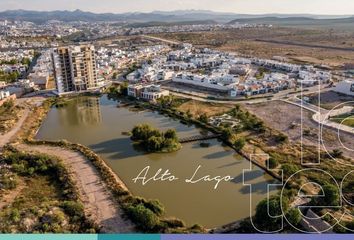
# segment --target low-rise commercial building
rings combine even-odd
[[[128,96],[139,98],[150,101],[155,101],[160,98],[169,95],[169,91],[167,90],[161,89],[161,86],[152,84],[148,85],[137,84],[135,85],[129,85],[128,88]]]

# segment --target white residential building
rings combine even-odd
[[[177,73],[172,79],[173,82],[190,85],[194,85],[197,86],[214,90],[223,91],[228,91],[233,88],[233,87],[239,83],[239,79],[236,77],[232,75],[227,74],[223,75],[221,74],[208,76],[206,75],[202,75],[187,73]]]
[[[164,96],[168,96],[169,95],[169,91],[167,90],[163,90],[160,85],[156,85],[152,84],[148,85],[137,84],[135,85],[129,85],[128,88],[128,96],[144,99],[144,100],[155,101],[160,98]]]
[[[0,91],[0,100],[3,100],[9,97],[10,97],[10,92],[8,91]]]
[[[354,80],[344,80],[346,81],[339,82],[336,86],[334,90],[336,92],[352,96],[354,96]]]

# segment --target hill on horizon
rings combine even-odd
[[[78,10],[70,11],[66,10],[48,11],[43,11],[23,10],[9,10],[0,12],[0,19],[29,21],[40,24],[50,20],[55,20],[67,22],[76,21],[94,22],[95,21],[108,21],[133,23],[140,22],[164,22],[168,23],[175,22],[206,21],[214,21],[220,23],[231,23],[237,20],[238,22],[243,21],[254,22],[262,20],[265,21],[285,20],[287,18],[307,18],[313,20],[331,19],[330,20],[346,19],[354,16],[342,15],[322,15],[300,14],[262,14],[258,15],[230,13],[216,12],[205,10],[187,10],[165,11],[155,11],[148,13],[137,12],[127,13],[95,13]]]

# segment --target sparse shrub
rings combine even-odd
[[[242,138],[239,138],[235,140],[233,145],[236,150],[237,151],[241,151],[245,145],[246,144],[246,140],[245,139],[241,137]]]
[[[266,164],[268,168],[269,167],[271,169],[273,169],[277,167],[278,165],[278,163],[276,159],[271,157],[267,160]]]

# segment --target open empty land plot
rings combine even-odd
[[[178,110],[184,112],[188,112],[194,116],[199,116],[205,114],[209,116],[219,115],[231,110],[233,106],[232,105],[228,105],[215,103],[206,103],[198,101],[192,100],[191,100],[179,106]]]
[[[302,114],[300,107],[281,101],[273,101],[271,102],[248,105],[244,105],[244,107],[264,121],[266,125],[272,128],[283,132],[288,135],[291,141],[301,141],[301,135],[303,138],[302,140],[304,145],[308,145],[319,146],[319,140],[321,137],[319,124],[313,121],[312,118],[313,113],[304,109]],[[323,127],[322,134],[322,139],[323,143],[321,146],[326,148],[329,152],[335,149],[340,149],[347,157],[354,157],[354,135],[350,134],[351,133],[339,132],[334,129]]]
[[[336,107],[340,108],[346,105],[354,106],[354,97],[352,96],[347,95],[339,93],[332,91],[328,91],[326,92],[322,92],[319,94],[317,93],[306,96],[310,98],[310,103],[314,105],[322,107],[322,108],[330,110],[336,108]]]
[[[299,63],[325,64],[334,67],[338,67],[344,64],[354,64],[354,31],[350,30],[337,30],[337,31],[325,29],[305,29],[300,26],[299,28],[281,27],[231,30],[223,31],[207,32],[156,34],[156,36],[167,39],[191,43],[198,47],[207,47],[225,51],[238,52],[242,54],[265,58],[271,58],[275,55],[285,57],[291,61]]]

